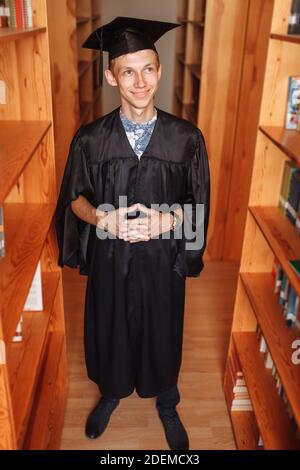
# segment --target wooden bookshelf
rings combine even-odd
[[[300,367],[292,362],[292,345],[296,339],[300,337],[300,331],[286,325],[278,298],[278,294],[274,293],[274,259],[278,260],[296,293],[300,296],[300,280],[288,263],[289,259],[300,258],[300,241],[291,222],[285,217],[279,208],[279,201],[284,162],[290,159],[299,165],[300,159],[300,146],[299,133],[284,129],[288,83],[288,76],[300,74],[299,60],[300,48],[299,37],[288,37],[287,32],[288,18],[291,6],[291,0],[273,0],[272,5],[272,19],[270,28],[259,120],[256,136],[254,160],[239,276],[234,307],[232,329],[224,380],[224,389],[229,411],[231,406],[228,388],[230,369],[230,357],[235,346],[252,403],[253,413],[249,416],[248,411],[244,418],[230,411],[236,442],[239,449],[257,449],[257,432],[251,423],[253,418],[263,440],[265,449],[300,449],[300,440],[296,438],[296,431],[292,424],[286,405],[279,395],[271,370],[265,367],[263,355],[259,350],[259,342],[257,338],[257,327],[262,332],[297,425],[300,429]]]
[[[270,371],[265,368],[263,359],[259,352],[259,346],[255,332],[234,332],[233,336],[244,376],[252,403],[256,419],[264,444],[264,448],[270,450],[274,449],[278,450],[297,449],[297,442],[290,424],[288,415],[287,415],[284,404],[278,394]]]
[[[76,19],[77,51],[78,61],[78,83],[79,115],[79,121],[78,126],[91,121],[100,116],[102,111],[101,100],[101,87],[98,87],[99,63],[100,54],[94,51],[80,47],[91,32],[101,25],[101,0],[76,0],[76,9],[75,7]]]
[[[178,0],[178,6],[177,21],[181,23],[182,27],[177,29],[176,48],[175,77],[173,114],[189,120],[197,126],[198,118],[198,114],[200,87],[200,81],[202,62],[202,55],[204,36],[204,27],[206,0]]]
[[[9,41],[16,41],[20,39],[24,39],[26,37],[31,37],[36,36],[44,32],[46,32],[46,28],[44,27],[28,28],[27,29],[23,28],[16,28],[8,27],[6,28],[0,29],[0,43],[1,43]]]
[[[30,30],[7,28],[0,31],[0,42],[5,42],[5,47],[1,47],[0,54],[1,67],[0,76],[5,88],[5,102],[0,105],[1,128],[0,133],[1,146],[0,161],[0,203],[3,209],[5,248],[5,256],[0,259],[1,290],[0,315],[0,450],[29,448],[36,449],[59,449],[67,394],[67,372],[65,332],[61,270],[57,264],[58,252],[53,216],[57,197],[55,166],[54,135],[47,0],[32,0],[33,26]],[[40,261],[41,269],[43,304],[43,311],[23,311],[36,268]],[[21,315],[23,315],[22,332],[22,342],[14,343],[12,339]],[[43,393],[51,386],[53,393]],[[59,389],[59,400],[56,394]],[[32,440],[34,435],[39,437]]]

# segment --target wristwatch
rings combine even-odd
[[[172,225],[171,230],[175,231],[181,224],[181,220],[179,216],[176,212],[171,210],[170,213],[173,217],[173,221]]]

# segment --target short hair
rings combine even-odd
[[[115,59],[111,59],[109,62],[108,66],[109,70],[111,70],[112,72],[115,63]],[[157,61],[158,68],[160,66],[160,62],[159,55],[157,51],[154,51],[156,55]]]

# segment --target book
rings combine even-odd
[[[40,261],[39,261],[37,266],[31,286],[23,309],[25,311],[38,311],[43,310],[42,289],[41,274],[41,270]]]
[[[15,342],[21,342],[22,340],[22,329],[23,315],[21,315],[17,326],[16,329],[15,335],[13,337],[12,341]]]
[[[297,130],[299,117],[300,99],[300,76],[289,76],[288,79],[288,93],[287,108],[286,113],[285,128],[291,130]]]
[[[300,34],[300,0],[293,0],[289,17],[288,26],[288,34]]]
[[[288,260],[289,264],[297,275],[300,276],[300,259],[295,259],[291,260]]]

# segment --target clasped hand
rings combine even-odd
[[[171,229],[172,217],[169,213],[162,213],[151,208],[150,209],[139,203],[137,203],[129,207],[123,207],[107,213],[107,215],[98,220],[97,226],[101,228],[106,226],[108,232],[112,233],[119,238],[132,243],[143,241],[147,241]],[[137,211],[143,212],[144,217],[138,217],[134,219],[127,219],[125,214]]]

